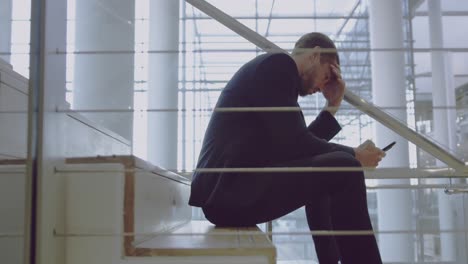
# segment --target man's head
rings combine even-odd
[[[302,86],[299,92],[300,95],[303,96],[317,92],[322,90],[333,77],[330,65],[334,64],[339,65],[339,58],[336,49],[336,47],[332,40],[327,36],[321,33],[313,32],[303,36],[297,41],[293,50],[292,55],[297,64],[302,81]]]

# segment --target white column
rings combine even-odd
[[[65,220],[65,175],[56,172],[57,166],[63,165],[66,157],[66,126],[67,116],[63,113],[56,112],[56,108],[63,109],[65,102],[66,66],[66,55],[56,55],[57,50],[62,51],[66,50],[67,1],[59,0],[33,0],[31,4],[32,13],[31,22],[31,66],[30,78],[31,88],[29,96],[30,104],[37,104],[38,111],[29,118],[28,130],[31,137],[28,141],[29,149],[37,150],[29,154],[37,159],[37,166],[28,166],[28,179],[26,185],[31,186],[32,173],[36,173],[37,181],[36,196],[33,200],[36,204],[36,243],[34,243],[36,250],[34,263],[41,264],[60,264],[67,263],[65,257],[65,245],[68,238],[58,237],[54,233],[65,233],[68,229]],[[25,235],[29,232],[33,226],[25,220]],[[29,262],[29,251],[25,250],[24,255],[25,263]],[[31,198],[32,193],[27,192],[26,200]]]
[[[442,51],[432,50],[431,55],[432,78],[433,114],[433,127],[435,140],[444,146],[453,150],[455,149],[456,139],[456,131],[455,129],[456,117],[454,110],[444,109],[444,107],[451,106],[455,106],[454,90],[453,83],[453,74],[451,70],[449,58],[448,54]],[[431,48],[436,49],[443,48],[443,40],[442,23],[441,4],[440,0],[428,0],[429,22],[429,31]],[[450,199],[441,189],[438,193],[439,221],[440,229],[454,229],[454,213]],[[454,233],[440,233],[441,243],[441,261],[454,261],[456,258],[456,249],[457,247]],[[449,183],[447,179],[438,179],[436,183]],[[438,161],[438,166],[444,166],[442,162]]]
[[[405,65],[403,52],[393,51],[375,51],[371,53],[372,73],[373,102],[380,107],[399,107],[388,112],[406,123],[405,74],[404,69]],[[402,8],[401,1],[373,0],[369,2],[369,9],[371,48],[376,49],[403,49],[403,39]],[[378,229],[383,231],[400,230],[411,230],[412,214],[412,198],[409,190],[379,190],[377,194],[378,208]],[[414,244],[411,234],[387,234],[379,236],[379,246],[383,261],[394,262],[414,262]],[[381,167],[409,167],[408,145],[407,141],[377,122],[375,129],[376,135],[376,145],[382,147],[393,141],[398,142],[381,163]],[[401,180],[392,180],[391,183],[398,184],[410,184],[409,178]]]
[[[148,97],[148,109],[177,109],[178,103],[178,57],[179,33],[179,1],[169,0],[152,0],[150,3],[150,43]],[[178,116],[177,112],[154,112],[148,112],[148,160],[154,164],[169,169],[177,169],[177,120]],[[160,51],[173,51],[171,52],[158,52]]]
[[[135,5],[133,0],[78,0],[76,4],[76,28],[75,45],[78,53],[75,58],[74,93],[74,109],[88,109],[121,110],[120,112],[87,113],[83,114],[93,121],[117,133],[126,139],[131,140],[133,128],[133,113],[127,110],[133,107],[134,77],[134,27]]]
[[[9,54],[11,50],[11,30],[12,22],[11,24],[12,16],[12,0],[0,0],[0,58],[10,63],[10,56]]]

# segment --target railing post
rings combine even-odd
[[[273,230],[272,221],[270,221],[266,223],[266,226],[268,237],[269,238],[272,243],[273,241],[273,236],[272,234]]]

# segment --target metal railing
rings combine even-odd
[[[346,90],[344,98],[346,101],[401,136],[432,155],[460,173],[464,175],[468,172],[466,168],[465,163],[429,139],[410,128],[403,123],[384,111],[380,109],[376,106],[360,97],[349,90]],[[279,52],[288,53],[286,51],[262,36],[231,17],[214,6],[203,0],[185,0],[189,3],[204,13],[230,29],[262,49],[267,52]]]

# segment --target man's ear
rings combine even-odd
[[[310,53],[310,58],[312,62],[317,63],[315,62],[320,62],[320,48],[319,46],[315,46],[312,50],[311,55]]]

